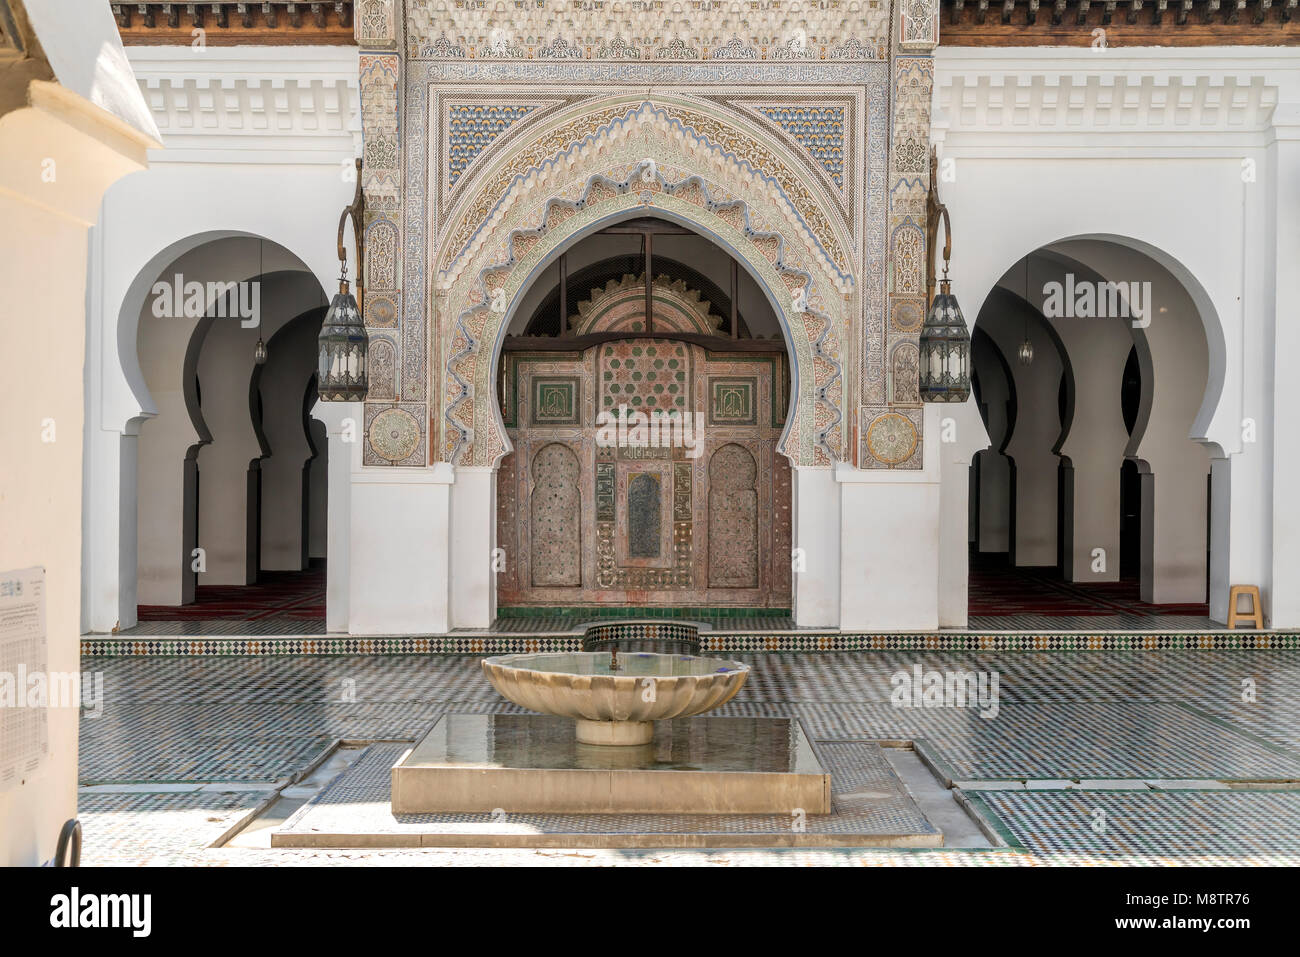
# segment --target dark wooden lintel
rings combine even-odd
[[[656,220],[645,223],[641,221],[629,221],[607,227],[597,231],[597,234],[618,235],[696,235],[691,230],[671,224]]]
[[[686,342],[719,352],[733,351],[763,353],[782,353],[786,351],[784,341],[780,339],[733,339],[696,333],[683,333],[672,331],[661,331],[651,335],[646,333],[609,332],[567,337],[526,336],[507,336],[502,345],[503,352],[578,352],[607,342],[634,339],[654,339]]]

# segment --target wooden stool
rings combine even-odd
[[[1253,621],[1255,629],[1264,629],[1261,601],[1258,587],[1253,585],[1231,585],[1230,590],[1230,608],[1227,623],[1228,629],[1234,629],[1239,618],[1244,621]],[[1238,598],[1243,595],[1249,597],[1251,601],[1251,610],[1247,613],[1238,614]]]

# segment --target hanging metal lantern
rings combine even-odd
[[[971,387],[970,374],[970,336],[964,317],[955,297],[951,294],[950,283],[946,276],[940,281],[940,293],[934,297],[921,332],[919,345],[920,353],[919,388],[921,399],[926,402],[964,402],[969,396]]]
[[[266,363],[268,356],[267,348],[261,336],[255,345],[253,356],[254,360],[257,365],[263,365]]]
[[[362,401],[366,396],[368,386],[367,367],[368,338],[356,300],[350,291],[345,274],[340,280],[339,292],[334,297],[324,319],[319,337],[318,393],[321,399],[327,401]]]
[[[919,339],[919,394],[923,402],[965,402],[969,396],[971,388],[970,368],[971,342],[966,322],[956,299],[952,294],[948,273],[952,242],[950,218],[946,206],[940,202],[936,172],[938,166],[937,155],[932,148],[930,186],[927,196],[927,293],[932,296],[930,306]],[[944,226],[943,275],[939,281],[940,292],[933,294],[936,274],[935,259],[939,226]]]
[[[1027,335],[1019,348],[1018,353],[1019,360],[1022,365],[1029,366],[1032,362],[1034,358],[1034,347]]]
[[[1032,364],[1034,357],[1034,348],[1029,336],[1029,318],[1026,314],[1024,332],[1024,338],[1018,350],[1018,357],[1021,364],[1027,366]],[[1025,256],[1024,261],[1025,266],[1024,273],[1024,290],[1023,299],[1026,304],[1031,303],[1029,287],[1030,256]]]
[[[362,266],[364,259],[364,195],[361,188],[361,159],[356,161],[356,188],[353,203],[344,209],[340,217],[337,238],[337,249],[341,267],[339,292],[333,297],[318,338],[318,395],[322,401],[361,401],[365,399],[368,387],[367,363],[368,339],[358,299],[351,294],[347,277],[347,258],[344,243],[344,229],[348,219],[352,218],[357,258],[357,297],[363,297]]]

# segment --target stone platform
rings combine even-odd
[[[657,722],[648,745],[602,746],[578,743],[573,719],[538,715],[484,715],[446,714],[392,771],[392,802],[395,813],[511,811],[529,813],[601,813],[786,814],[797,808],[810,815],[830,812],[831,781],[797,719],[756,717],[697,717]]]
[[[771,814],[629,813],[526,813],[499,806],[475,812],[403,813],[392,809],[392,769],[414,751],[411,743],[373,743],[360,758],[270,835],[273,847],[355,848],[470,847],[603,848],[942,847],[944,836],[919,808],[876,743],[835,741],[816,744],[821,765],[831,778],[831,805],[829,814],[810,814],[798,807]]]

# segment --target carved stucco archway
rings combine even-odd
[[[445,235],[434,281],[438,345],[445,360],[434,365],[441,389],[437,457],[459,465],[492,466],[509,451],[493,385],[501,339],[530,284],[561,252],[595,230],[624,219],[653,215],[684,225],[721,246],[745,268],[764,291],[781,322],[791,360],[793,408],[780,447],[796,466],[826,466],[845,458],[845,373],[856,290],[843,233],[816,202],[817,193],[772,148],[758,149],[777,175],[715,142],[698,128],[713,121],[679,105],[626,99],[600,105],[605,122],[586,124],[591,131],[577,140],[547,127],[511,154],[536,157],[538,144],[567,143],[541,161],[519,166],[504,191],[491,177],[461,209],[490,209],[484,222],[470,228],[462,212]]]

